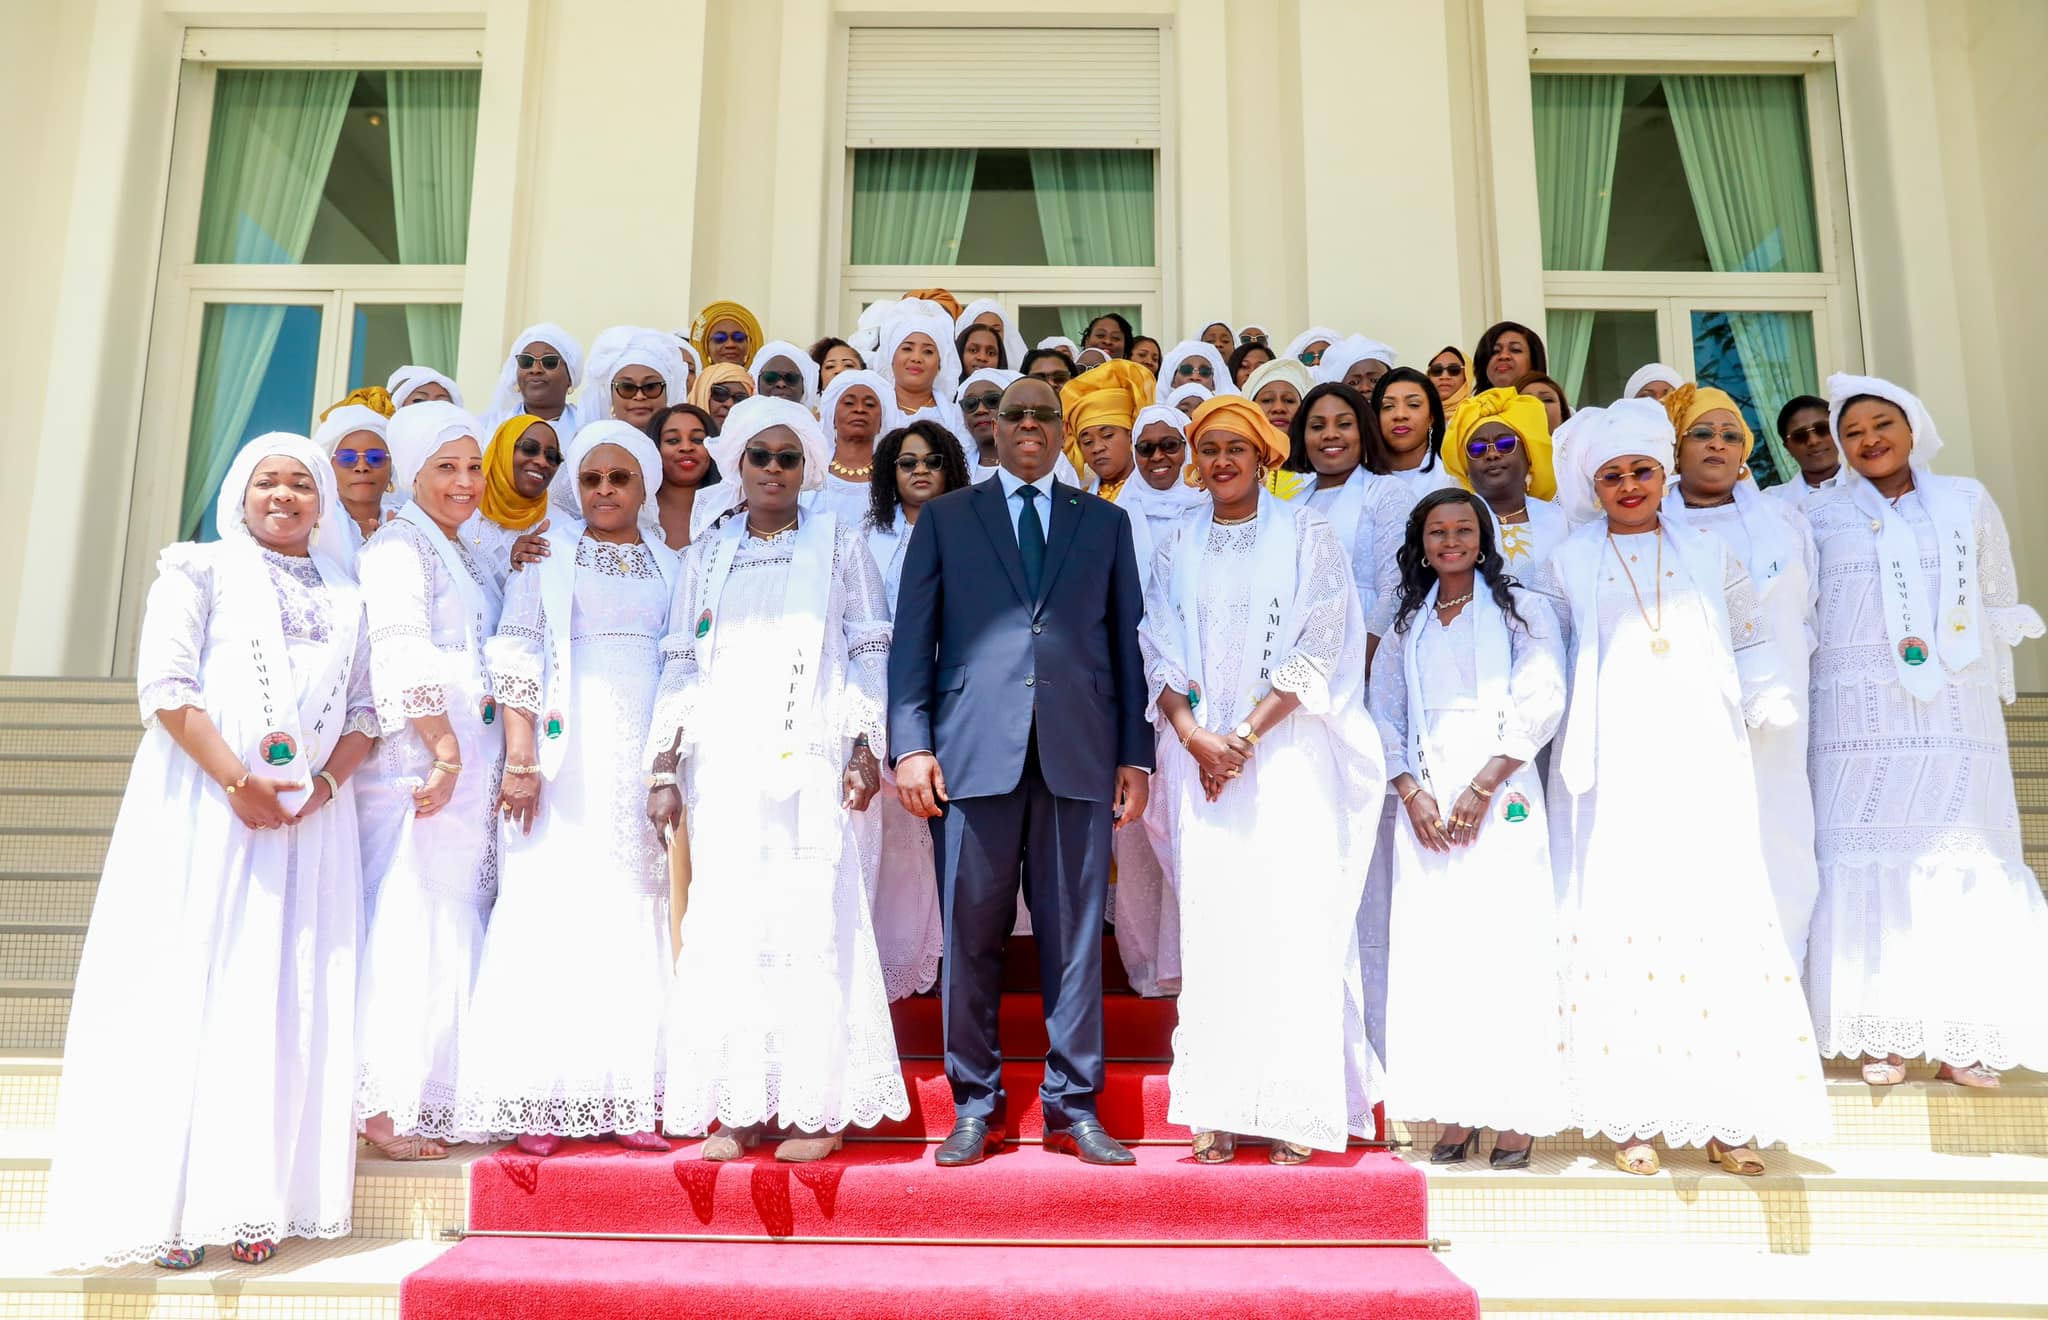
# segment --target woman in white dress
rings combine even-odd
[[[1823,1138],[1830,1128],[1812,1027],[1764,868],[1745,725],[1783,725],[1795,716],[1789,695],[1766,674],[1768,633],[1742,560],[1717,538],[1680,534],[1659,513],[1674,437],[1662,405],[1647,399],[1577,412],[1557,437],[1561,493],[1578,528],[1545,566],[1536,585],[1557,600],[1572,643],[1569,705],[1553,756],[1548,800],[1565,946],[1566,1070],[1573,1125],[1621,1142],[1616,1166],[1644,1176],[1660,1168],[1654,1137],[1673,1147],[1706,1145],[1711,1159],[1733,1174],[1761,1174],[1760,1145]]]
[[[1480,1127],[1496,1128],[1493,1168],[1526,1169],[1535,1139],[1565,1126],[1553,878],[1537,755],[1557,727],[1565,701],[1563,633],[1547,600],[1512,583],[1493,537],[1493,516],[1478,496],[1455,488],[1426,494],[1412,513],[1401,553],[1402,594],[1392,626],[1376,652],[1368,694],[1403,817],[1394,837],[1387,1008],[1388,1117],[1444,1124],[1430,1161],[1451,1164],[1471,1157]]]
[[[329,454],[339,503],[347,516],[345,525],[328,528],[323,553],[352,571],[356,552],[383,523],[390,482],[389,452],[385,437],[389,419],[383,414],[362,404],[341,403],[328,410],[312,438],[312,444]]]
[[[825,390],[819,406],[819,425],[831,456],[821,485],[807,489],[802,501],[806,509],[829,509],[843,525],[859,528],[865,520],[871,505],[876,443],[882,435],[907,423],[891,404],[892,388],[879,374],[863,368],[840,373]]]
[[[611,420],[585,426],[565,456],[581,496],[582,521],[559,519],[549,536],[561,553],[513,577],[499,626],[485,650],[505,731],[506,763],[501,789],[500,882],[461,1044],[459,1127],[466,1131],[515,1134],[520,1148],[539,1157],[554,1153],[564,1137],[611,1136],[628,1148],[666,1150],[659,1127],[663,1006],[673,965],[668,918],[669,881],[662,840],[644,814],[645,790],[637,758],[619,752],[642,741],[651,717],[677,563],[652,518],[662,465],[653,443],[627,423]]]
[[[1491,514],[1494,537],[1500,547],[1506,572],[1526,585],[1570,532],[1565,513],[1554,501],[1556,486],[1552,454],[1552,433],[1545,404],[1533,396],[1504,388],[1487,390],[1471,397],[1452,414],[1442,453],[1444,470],[1453,480],[1485,501]]]
[[[647,740],[650,820],[668,828],[686,799],[693,878],[667,1014],[665,1131],[696,1137],[720,1125],[701,1152],[707,1160],[736,1159],[776,1123],[796,1130],[776,1154],[793,1163],[824,1158],[839,1147],[844,1129],[907,1116],[908,1107],[850,814],[866,810],[880,783],[890,626],[882,582],[857,527],[843,524],[828,509],[799,513],[799,488],[821,485],[830,453],[809,411],[781,399],[754,399],[734,407],[715,455],[745,486],[747,510],[691,544],[680,567],[660,690]]]
[[[1424,373],[1412,368],[1395,368],[1380,376],[1369,395],[1371,415],[1386,465],[1384,471],[1407,487],[1411,505],[1428,492],[1457,484],[1440,455],[1447,428],[1447,415],[1439,395]]]
[[[1169,843],[1164,860],[1180,898],[1182,978],[1168,1118],[1196,1130],[1194,1158],[1205,1163],[1231,1160],[1240,1135],[1267,1138],[1273,1163],[1300,1164],[1315,1150],[1342,1151],[1350,1134],[1370,1135],[1377,1064],[1365,1036],[1357,947],[1352,926],[1374,840],[1384,782],[1378,736],[1363,703],[1365,635],[1345,549],[1320,513],[1281,501],[1263,489],[1264,470],[1286,457],[1286,442],[1250,401],[1235,395],[1214,398],[1198,409],[1189,436],[1212,509],[1187,521],[1158,554],[1139,635],[1156,719],[1174,736],[1160,739],[1160,792],[1148,808],[1148,827]]]
[[[390,1159],[433,1159],[445,1156],[444,1142],[466,1136],[456,1124],[458,1045],[498,879],[498,790],[503,751],[502,727],[489,685],[483,645],[496,630],[502,600],[493,578],[459,534],[483,495],[480,423],[450,403],[421,403],[400,411],[389,431],[395,479],[411,499],[362,551],[360,563],[380,727],[374,790],[364,793],[365,832],[388,836],[388,867],[364,879],[374,895],[363,953],[358,1012],[358,1108],[366,1136]]]
[[[1756,441],[1733,398],[1717,388],[1683,384],[1663,397],[1677,436],[1676,482],[1665,494],[1662,513],[1675,527],[1720,537],[1744,564],[1769,634],[1767,666],[1774,682],[1787,690],[1797,718],[1784,726],[1751,728],[1749,738],[1764,857],[1782,928],[1796,969],[1804,979],[1808,934],[1819,894],[1812,792],[1808,761],[1808,667],[1814,645],[1818,563],[1810,527],[1797,510],[1765,497],[1745,469]]]
[[[888,386],[883,399],[898,419],[895,426],[929,416],[957,436],[964,433],[964,423],[953,400],[963,376],[955,349],[951,319],[937,304],[907,299],[902,309],[883,324],[878,351],[871,360],[875,372]]]
[[[361,603],[355,584],[321,546],[341,536],[328,455],[301,436],[266,434],[248,442],[230,465],[218,501],[219,542],[167,546],[143,618],[137,665],[144,732],[110,844],[72,998],[45,1231],[57,1260],[82,1266],[150,1260],[176,1270],[200,1263],[208,1244],[228,1242],[237,1261],[260,1263],[282,1238],[348,1236],[353,1195],[354,995],[361,900],[352,776],[376,733]]]
[[[1865,1057],[1864,1080],[1879,1086],[1902,1081],[1907,1057],[1937,1062],[1943,1079],[1968,1086],[1997,1086],[2000,1068],[2048,1069],[2048,905],[2025,858],[2000,702],[2015,698],[2010,647],[2044,633],[2041,615],[2020,602],[2011,550],[1999,508],[1980,482],[1932,472],[1941,437],[1920,399],[1881,379],[1838,375],[1829,380],[1831,429],[1848,461],[1839,487],[1814,493],[1806,507],[1818,545],[1821,591],[1812,680],[1812,767],[1821,894],[1810,938],[1809,993],[1822,1050],[1831,1057]]]

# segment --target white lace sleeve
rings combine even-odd
[[[1296,595],[1293,608],[1298,630],[1293,647],[1272,669],[1272,687],[1298,695],[1303,710],[1313,716],[1327,715],[1331,708],[1331,679],[1343,662],[1347,643],[1346,624],[1356,589],[1344,549],[1330,524],[1319,513],[1303,508],[1297,516],[1299,530]]]
[[[1163,691],[1187,692],[1190,683],[1179,617],[1172,602],[1171,587],[1175,552],[1201,554],[1208,519],[1186,519],[1170,534],[1161,540],[1154,554],[1154,564],[1146,586],[1144,608],[1138,638],[1147,687],[1146,720],[1159,727],[1161,718],[1157,702]]]
[[[1390,781],[1399,775],[1413,771],[1406,761],[1409,719],[1404,652],[1415,625],[1411,622],[1410,632],[1391,629],[1382,637],[1371,664],[1366,690],[1367,705],[1383,744],[1386,777]]]
[[[524,571],[511,575],[497,633],[485,643],[485,660],[496,699],[503,704],[538,716],[545,707],[544,679],[546,638],[541,601],[542,576],[538,571]],[[558,547],[556,553],[574,553],[574,546]]]
[[[1557,613],[1546,598],[1532,591],[1515,591],[1513,599],[1525,627],[1509,618],[1511,657],[1509,717],[1498,754],[1526,763],[1555,735],[1565,709],[1565,647]]]
[[[141,626],[137,658],[137,682],[141,718],[147,727],[155,727],[159,712],[187,707],[205,709],[200,680],[200,667],[209,625],[212,588],[210,558],[197,546],[182,543],[166,547],[158,561],[158,576],[149,591]]]
[[[365,546],[357,559],[370,641],[372,683],[382,731],[394,734],[405,727],[406,720],[447,713],[446,696],[442,683],[439,653],[432,642],[431,615],[434,575],[438,561],[433,549],[409,523],[394,522],[379,530]]]
[[[1777,672],[1770,628],[1753,582],[1739,555],[1724,550],[1724,587],[1729,633],[1740,687],[1743,718],[1749,727],[1786,727],[1797,721],[1797,710],[1783,676]]]
[[[502,527],[479,513],[461,531],[467,540],[479,566],[498,588],[501,594],[507,591],[509,582],[529,575],[524,572],[515,574],[511,570],[511,548],[524,533]]]
[[[1371,522],[1370,551],[1373,589],[1370,601],[1365,599],[1364,585],[1360,587],[1368,634],[1383,638],[1390,627],[1400,600],[1401,589],[1398,553],[1405,541],[1407,520],[1412,505],[1400,480],[1387,479],[1377,483],[1364,515]]]
[[[381,730],[375,707],[372,673],[372,656],[367,626],[359,626],[348,689],[348,716],[344,734],[358,732],[373,739],[380,736]]]
[[[1986,649],[1990,653],[2001,699],[2008,704],[2017,699],[2011,649],[2025,639],[2041,637],[2046,630],[2040,613],[2019,601],[2016,571],[2002,515],[1988,491],[1976,491],[1975,529],[1977,545],[1979,589],[1986,637]]]
[[[839,708],[838,731],[849,738],[865,735],[875,756],[886,764],[887,668],[892,626],[885,585],[859,529],[841,522],[834,538],[836,589],[845,602],[842,617],[847,657],[847,671]]]
[[[658,757],[667,752],[681,735],[683,751],[687,753],[700,685],[695,629],[703,570],[702,559],[714,541],[696,539],[682,554],[669,614],[669,631],[661,645],[662,669],[642,763],[650,771]]]

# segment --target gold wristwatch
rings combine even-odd
[[[1255,745],[1259,742],[1259,737],[1254,731],[1249,720],[1239,722],[1233,731],[1234,736],[1250,744]]]

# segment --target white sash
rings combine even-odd
[[[1749,552],[1745,566],[1760,599],[1767,594],[1771,586],[1802,553],[1798,539],[1784,521],[1781,513],[1747,477],[1737,483],[1732,493],[1734,507],[1749,541]],[[1662,511],[1682,524],[1692,526],[1689,507],[1685,505],[1680,486],[1675,485],[1667,492]]]
[[[1510,710],[1510,676],[1512,668],[1512,648],[1506,620],[1482,575],[1474,575],[1474,599],[1465,605],[1463,617],[1471,617],[1474,627],[1476,690],[1476,707],[1489,715],[1488,722],[1498,742],[1505,740]],[[1419,635],[1426,628],[1435,625],[1439,584],[1432,585],[1419,611],[1411,619],[1402,655],[1408,706],[1408,764],[1419,781],[1447,811],[1451,799],[1438,789],[1455,790],[1456,782],[1440,786],[1433,780],[1431,768],[1441,766],[1451,775],[1475,775],[1485,762],[1461,770],[1424,733],[1427,723],[1419,663]]]
[[[1263,489],[1258,502],[1258,538],[1251,568],[1250,606],[1238,673],[1211,677],[1204,668],[1200,635],[1200,600],[1209,520],[1194,519],[1181,530],[1187,550],[1176,557],[1172,595],[1181,624],[1190,684],[1189,701],[1198,726],[1216,731],[1219,705],[1204,698],[1203,683],[1213,677],[1245,694],[1236,711],[1241,720],[1270,688],[1271,668],[1294,639],[1298,539],[1297,512]]]
[[[583,522],[558,517],[545,537],[551,552],[535,571],[540,572],[542,629],[544,636],[541,710],[536,714],[537,759],[544,777],[552,782],[564,760],[575,713],[569,708],[572,688],[572,628],[578,545],[588,529]],[[643,543],[665,585],[672,591],[675,565],[673,552],[659,542],[659,528],[651,530],[642,525]]]
[[[1366,486],[1375,479],[1362,463],[1349,476],[1325,513],[1346,553],[1348,563],[1355,563],[1356,546],[1364,511]]]
[[[1935,527],[1940,559],[1937,582],[1940,600],[1930,600],[1922,572],[1918,542],[1911,523],[1865,479],[1848,482],[1858,509],[1870,517],[1876,545],[1887,632],[1898,682],[1918,701],[1932,701],[1950,676],[1977,660],[1982,651],[1976,545],[1969,498],[1962,488],[1928,472],[1914,472],[1915,489]]]

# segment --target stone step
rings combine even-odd
[[[110,794],[118,798],[126,787],[133,758],[132,750],[123,754],[65,757],[0,755],[0,795],[72,792]]]
[[[399,1320],[399,1282],[449,1248],[444,1242],[382,1239],[361,1236],[329,1241],[289,1241],[270,1262],[254,1267],[235,1264],[222,1247],[212,1250],[204,1264],[176,1275],[144,1263],[86,1275],[45,1271],[39,1253],[26,1245],[0,1251],[0,1314],[44,1320],[294,1320]]]
[[[71,727],[124,728],[140,735],[142,728],[139,706],[132,687],[124,693],[110,699],[90,700],[23,700],[0,697],[0,727]]]
[[[133,678],[81,678],[0,676],[0,700],[59,702],[82,701],[135,701],[136,683]]]
[[[60,1053],[63,1049],[71,1003],[69,981],[61,983],[22,983],[0,984],[0,1051]]]
[[[17,829],[0,831],[0,875],[23,874],[97,879],[101,872],[110,840],[110,832],[90,830]]]
[[[84,929],[34,925],[17,925],[12,927],[0,926],[0,981],[61,985],[68,990],[75,980],[85,938]]]
[[[55,792],[51,793],[11,792],[0,795],[0,832],[26,829],[75,831],[111,835],[122,799],[120,792],[95,792]]]
[[[132,724],[127,727],[81,727],[62,724],[38,725],[0,726],[0,755],[30,757],[52,760],[71,760],[82,756],[132,758],[141,737],[141,728]]]
[[[56,876],[17,873],[0,876],[0,925],[27,923],[84,929],[92,913],[98,882],[98,877]]]

